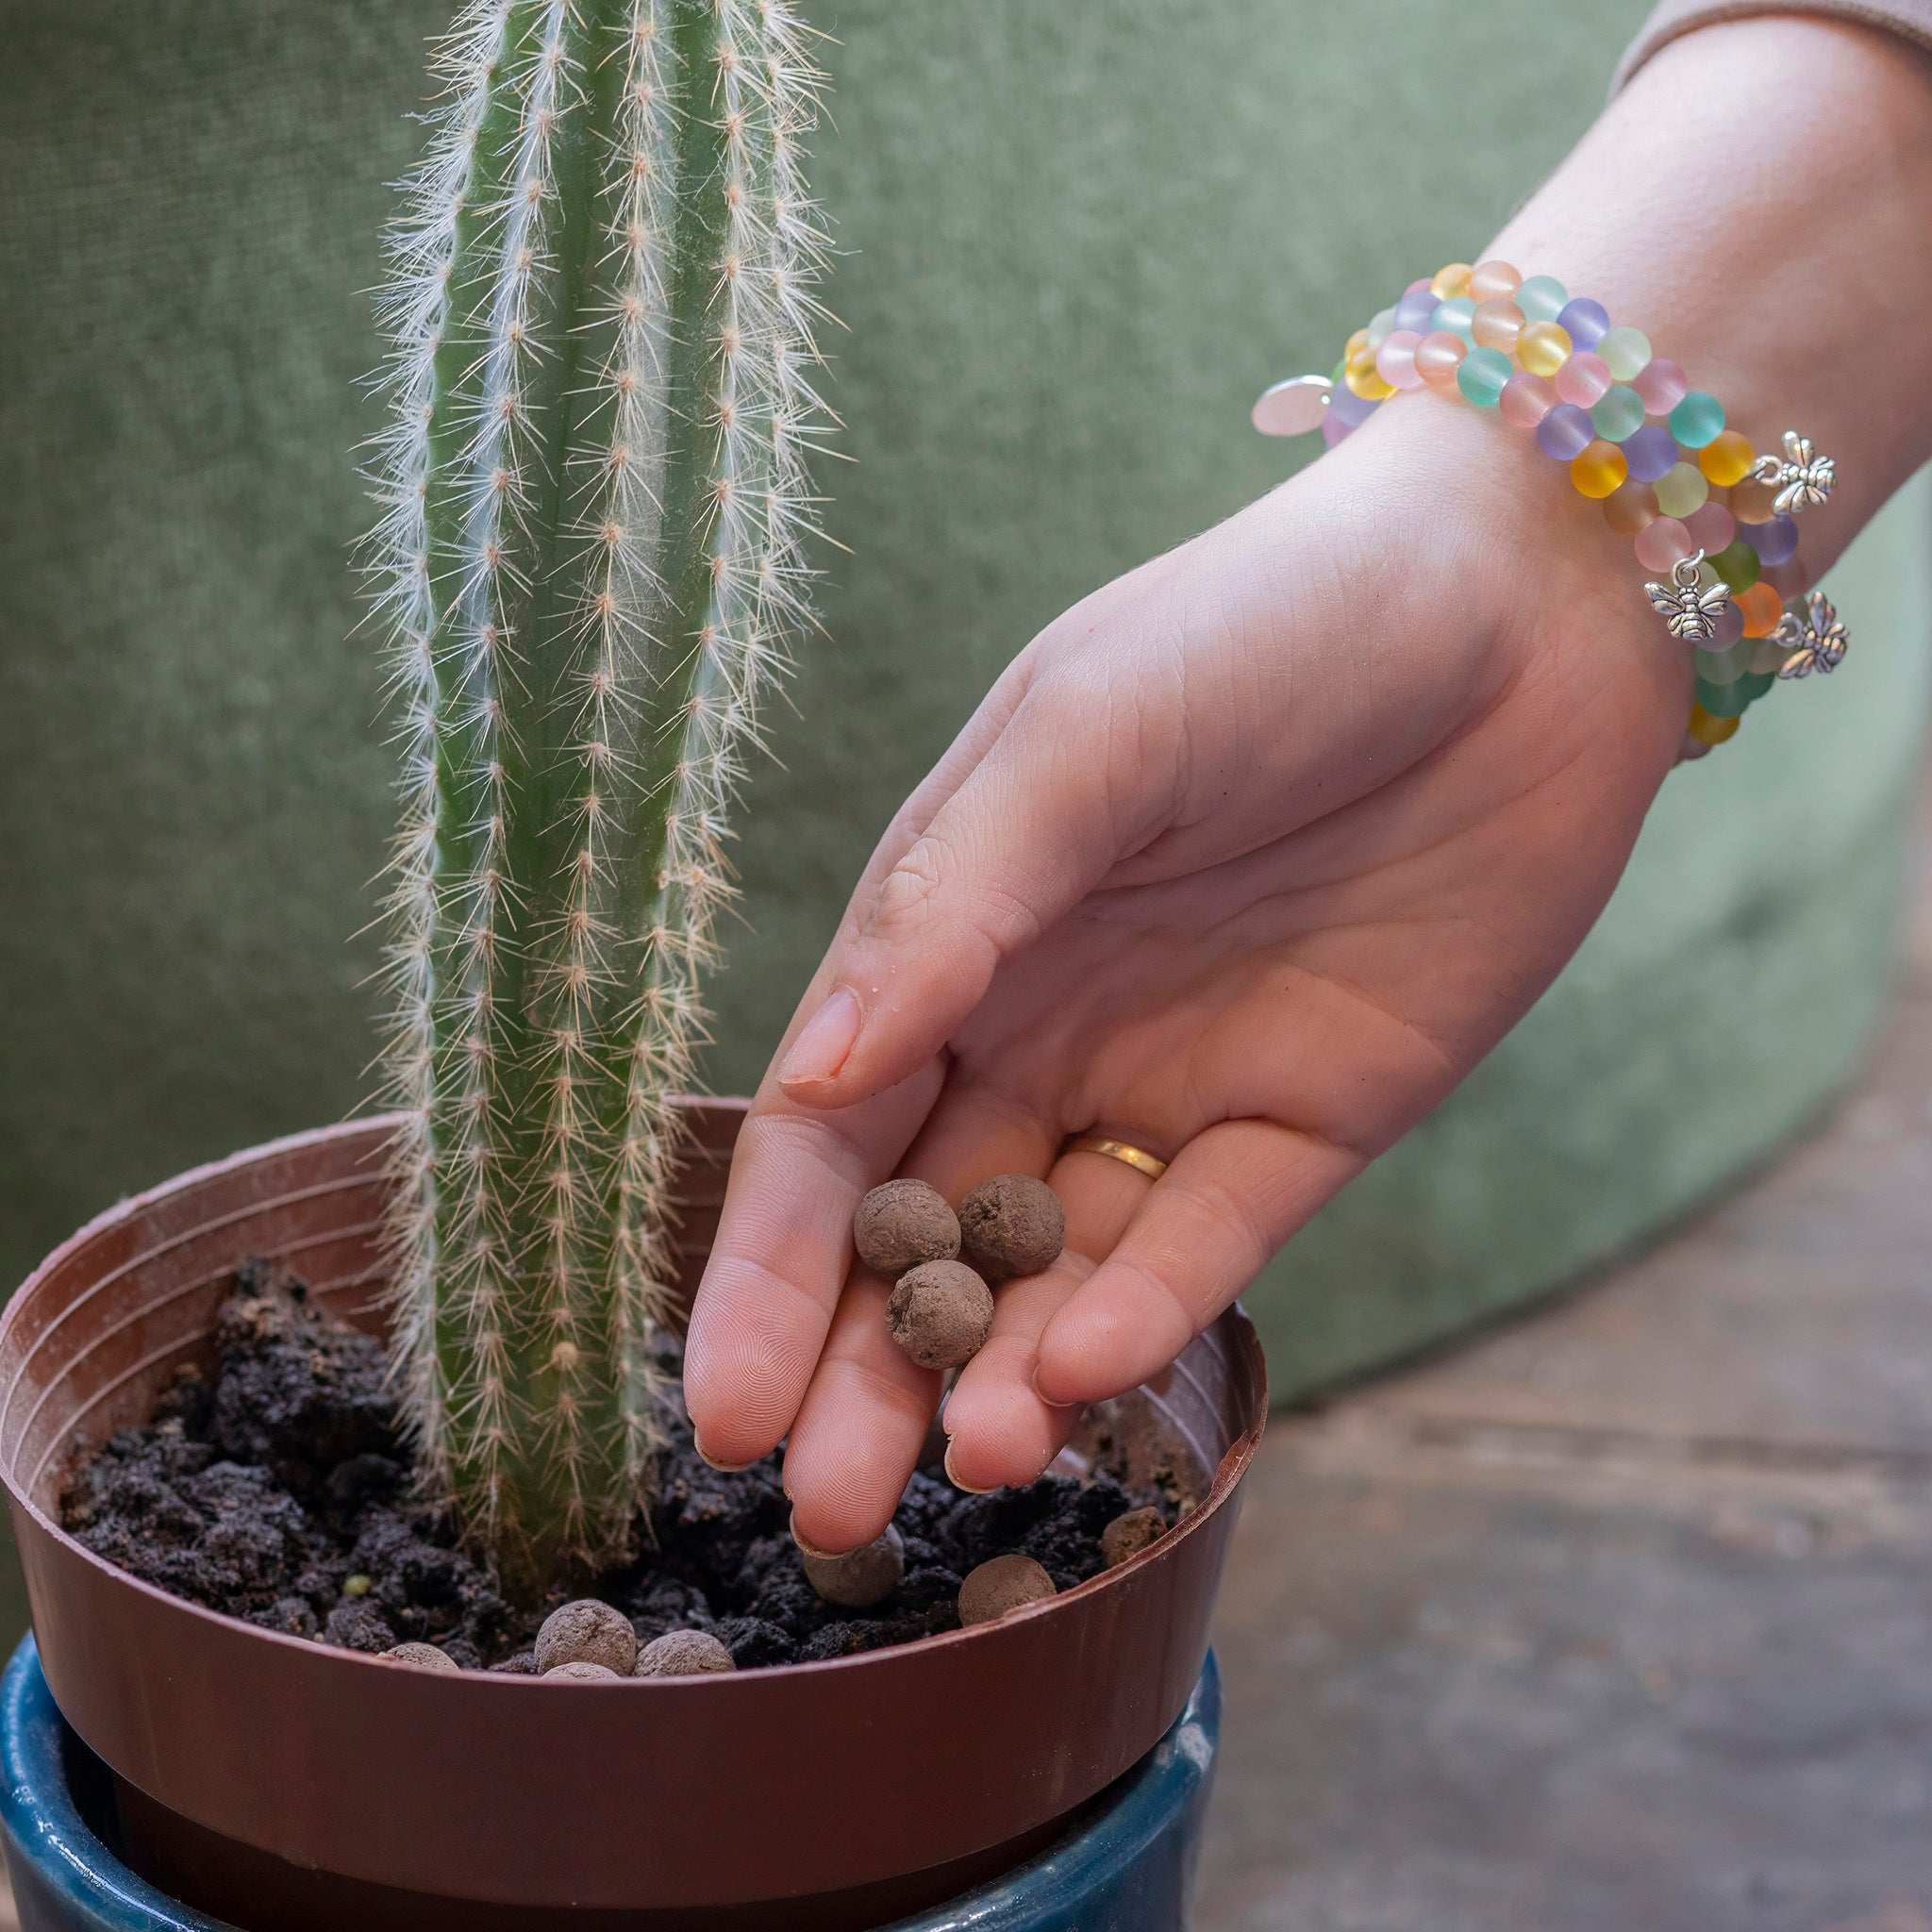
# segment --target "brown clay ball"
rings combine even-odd
[[[892,1338],[919,1365],[930,1369],[951,1368],[968,1361],[985,1342],[993,1320],[993,1299],[985,1282],[973,1269],[957,1260],[935,1260],[910,1270],[900,1280],[889,1300],[887,1313]]]
[[[735,1660],[725,1644],[713,1634],[692,1629],[679,1629],[666,1633],[640,1649],[633,1674],[639,1677],[687,1675],[735,1671]]]
[[[958,1611],[962,1627],[991,1622],[1026,1604],[1056,1595],[1056,1587],[1044,1568],[1035,1558],[1011,1553],[983,1562],[966,1575],[958,1591]]]
[[[443,1672],[453,1672],[458,1669],[458,1664],[438,1646],[419,1641],[406,1641],[379,1654],[384,1660]]]
[[[630,1675],[638,1654],[638,1639],[627,1618],[612,1607],[594,1598],[570,1601],[549,1614],[539,1630],[534,1648],[538,1673],[548,1675],[564,1665],[578,1662],[595,1663],[620,1676]]]
[[[1100,1541],[1103,1557],[1108,1568],[1116,1567],[1153,1543],[1166,1531],[1165,1519],[1158,1508],[1147,1507],[1130,1510],[1113,1519],[1103,1530]]]
[[[825,1602],[844,1607],[869,1608],[882,1602],[898,1588],[905,1572],[905,1544],[896,1527],[889,1524],[883,1535],[854,1551],[839,1556],[803,1555],[804,1573],[817,1594]]]
[[[558,1666],[552,1670],[542,1674],[546,1681],[589,1682],[613,1682],[619,1680],[619,1674],[603,1664],[583,1660],[574,1660]]]
[[[1039,1274],[1061,1254],[1066,1228],[1061,1204],[1046,1183],[1031,1175],[1009,1174],[995,1176],[974,1189],[961,1204],[958,1214],[963,1256],[989,1280],[995,1281]]]
[[[956,1258],[960,1247],[960,1224],[952,1208],[939,1192],[922,1180],[895,1179],[874,1189],[861,1201],[855,1216],[854,1238],[858,1254],[868,1268],[893,1279],[924,1261]]]

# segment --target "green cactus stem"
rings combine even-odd
[[[391,242],[383,305],[393,414],[378,448],[374,571],[391,635],[404,796],[389,905],[394,1024],[385,1061],[406,1125],[397,1141],[394,1280],[397,1358],[425,1477],[523,1588],[625,1551],[658,1431],[646,1339],[666,1309],[677,1127],[670,1098],[691,1084],[715,917],[730,891],[725,817],[767,694],[807,614],[811,501],[802,465],[828,419],[812,386],[823,237],[801,175],[820,87],[807,27],[789,0],[472,0],[438,51],[443,93]]]

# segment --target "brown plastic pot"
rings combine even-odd
[[[334,1308],[368,1328],[381,1327],[382,1121],[302,1134],[192,1173],[114,1208],[70,1240],[25,1282],[0,1317],[0,1460],[44,1668],[63,1715],[118,1778],[129,1841],[156,1879],[191,1902],[245,1925],[435,1927],[865,1925],[930,1905],[1026,1856],[1154,1744],[1180,1709],[1204,1662],[1212,1602],[1266,1407],[1264,1367],[1252,1326],[1235,1310],[1191,1345],[1159,1392],[1141,1391],[1103,1420],[1140,1455],[1194,1470],[1201,1500],[1177,1529],[1124,1567],[996,1624],[851,1658],[712,1677],[563,1690],[535,1679],[406,1671],[215,1614],[133,1579],[90,1554],[57,1526],[59,1491],[75,1456],[145,1415],[176,1364],[208,1357],[213,1315],[232,1269],[256,1256],[288,1263]],[[688,1281],[708,1251],[742,1104],[691,1102],[699,1148],[687,1179],[682,1241]]]

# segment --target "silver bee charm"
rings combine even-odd
[[[1783,436],[1784,458],[1767,454],[1757,458],[1752,474],[1757,480],[1778,487],[1773,508],[1779,514],[1792,514],[1824,502],[1835,483],[1835,459],[1818,456],[1810,440],[1788,429]]]
[[[1674,565],[1672,585],[1647,581],[1644,588],[1656,609],[1666,617],[1670,636],[1693,643],[1702,643],[1713,638],[1716,620],[1723,614],[1729,601],[1729,588],[1722,582],[1699,590],[1698,572],[1706,558],[1702,550]]]
[[[1830,600],[1815,589],[1807,594],[1802,616],[1794,608],[1787,609],[1773,636],[1775,642],[1790,647],[1790,654],[1775,675],[1781,681],[1802,679],[1815,671],[1827,675],[1841,662],[1849,647],[1848,633]]]

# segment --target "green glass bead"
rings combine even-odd
[[[1527,321],[1555,321],[1569,301],[1568,291],[1557,278],[1545,275],[1535,275],[1523,282],[1517,291],[1514,298]]]
[[[1694,655],[1695,675],[1700,683],[1719,687],[1730,687],[1749,674],[1752,656],[1756,646],[1756,641],[1740,640],[1737,643],[1718,651],[1697,650]]]
[[[1719,578],[1726,584],[1734,594],[1746,590],[1758,581],[1761,572],[1761,562],[1755,548],[1740,536],[1725,548],[1707,558]]]
[[[1695,700],[1709,716],[1716,718],[1740,718],[1751,703],[1749,688],[1754,681],[1748,675],[1728,684],[1714,684],[1700,676],[1695,682]]]
[[[1632,326],[1624,325],[1608,329],[1597,342],[1596,351],[1608,368],[1613,378],[1620,382],[1629,382],[1635,378],[1652,359],[1649,341],[1641,331]]]
[[[1458,366],[1457,378],[1461,393],[1479,408],[1492,408],[1496,406],[1503,388],[1515,372],[1511,358],[1500,350],[1481,347],[1471,350]]]
[[[1642,426],[1646,413],[1642,399],[1634,389],[1619,384],[1607,390],[1590,411],[1591,422],[1599,437],[1613,442],[1622,442]]]
[[[1339,359],[1331,371],[1330,379],[1331,389],[1339,388],[1343,384],[1346,365],[1346,358]]]
[[[1475,304],[1466,297],[1451,297],[1439,302],[1430,318],[1430,332],[1441,331],[1457,335],[1474,348],[1473,322]]]
[[[1752,673],[1740,682],[1748,688],[1747,706],[1769,693],[1778,680],[1774,673]]]
[[[1707,501],[1709,492],[1708,481],[1695,466],[1680,462],[1674,465],[1652,486],[1660,510],[1665,516],[1681,520],[1692,514]]]
[[[1721,404],[1708,392],[1693,391],[1686,394],[1671,411],[1668,421],[1672,436],[1684,449],[1701,449],[1722,432],[1724,426],[1724,415]]]

